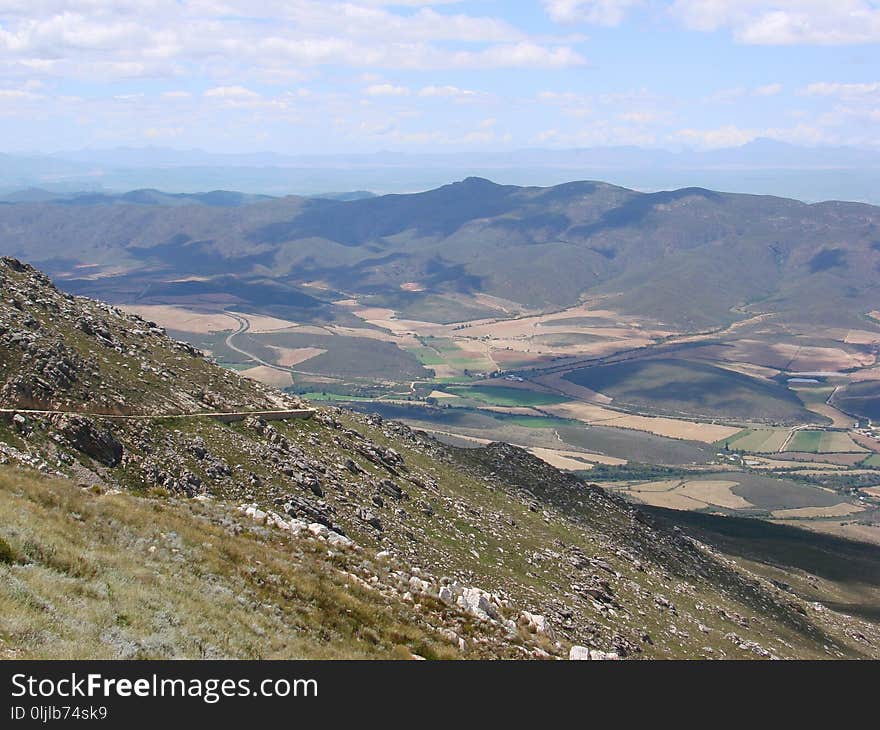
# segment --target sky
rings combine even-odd
[[[0,152],[21,153],[147,145],[218,152],[274,151],[289,154],[393,151],[432,152],[634,145],[665,149],[730,147],[767,137],[797,144],[880,147],[880,0],[397,0],[113,0],[0,0]]]

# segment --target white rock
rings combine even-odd
[[[319,523],[310,523],[308,526],[308,531],[317,537],[321,537],[325,538],[329,535],[330,531],[326,526]]]
[[[409,581],[409,586],[413,592],[421,593],[425,593],[429,591],[431,584],[415,575],[413,575]]]
[[[524,625],[530,632],[543,635],[552,636],[552,631],[547,620],[543,615],[533,614],[527,611],[523,611],[520,616],[520,624]]]
[[[328,543],[334,546],[339,546],[348,547],[353,545],[353,541],[347,537],[335,532],[330,531],[327,539]]]
[[[619,660],[619,656],[617,653],[600,651],[581,646],[575,645],[571,647],[569,654],[569,660]]]
[[[467,588],[463,590],[458,602],[465,610],[478,617],[485,620],[497,620],[498,615],[496,607],[492,605],[487,595],[478,588]]]
[[[604,652],[595,650],[591,650],[590,655],[591,660],[613,660],[615,661],[620,659],[619,655],[614,652]]]
[[[445,585],[440,588],[438,595],[438,598],[442,601],[447,604],[453,604],[453,595],[451,590]]]

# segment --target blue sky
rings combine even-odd
[[[0,0],[0,151],[15,152],[154,145],[236,152],[270,150],[288,153],[503,150],[512,148],[629,145],[669,148],[715,148],[742,144],[760,136],[802,144],[880,146],[880,2],[873,0],[480,0],[471,1],[371,0],[115,0]]]

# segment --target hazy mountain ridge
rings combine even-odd
[[[62,193],[93,189],[104,194],[149,187],[177,192],[224,189],[281,196],[292,193],[312,195],[339,190],[371,189],[384,193],[402,193],[436,187],[451,179],[473,176],[490,177],[506,183],[554,185],[575,178],[605,179],[642,190],[659,190],[695,184],[710,188],[781,195],[811,201],[841,198],[878,203],[874,172],[880,165],[878,150],[827,146],[805,147],[767,139],[758,139],[738,147],[710,150],[668,150],[621,146],[568,149],[533,149],[422,153],[390,152],[288,155],[273,152],[223,153],[155,147],[77,150],[46,155],[2,155],[0,190],[13,191],[30,187],[45,187]]]
[[[585,294],[607,297],[610,306],[623,312],[657,318],[688,329],[707,328],[736,319],[733,309],[749,306],[816,323],[859,320],[876,299],[880,266],[880,208],[854,203],[832,202],[810,205],[783,198],[722,193],[696,188],[645,194],[602,183],[578,182],[547,188],[505,187],[477,177],[418,194],[384,196],[348,201],[288,197],[226,207],[199,204],[168,206],[114,199],[114,204],[19,203],[0,207],[0,244],[5,252],[39,261],[74,290],[131,302],[160,282],[167,292],[170,281],[200,276],[202,291],[228,292],[228,286],[211,285],[211,276],[232,275],[244,282],[267,281],[303,302],[317,294],[300,286],[315,279],[344,294],[393,294],[414,281],[425,293],[482,292],[533,306],[567,306]],[[677,292],[689,290],[691,299],[682,301]]]

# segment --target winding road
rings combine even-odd
[[[239,335],[247,332],[250,328],[250,322],[244,317],[227,311],[223,313],[237,322],[239,327],[236,331],[229,334],[225,339],[226,346],[238,353],[258,363],[259,365],[287,373],[291,373],[292,369],[266,361],[251,353],[240,348],[233,343],[233,338]]]

